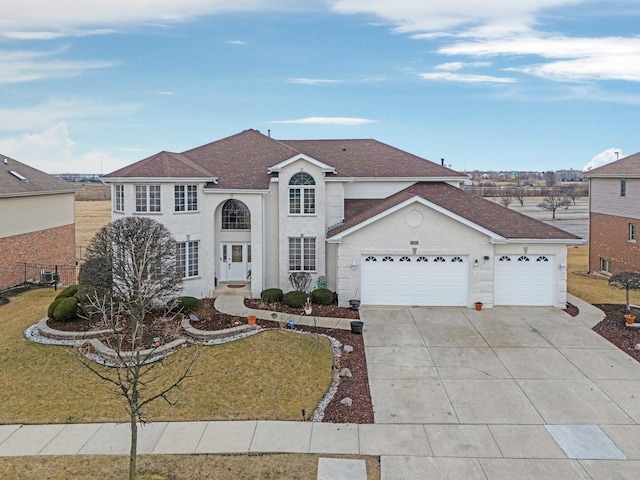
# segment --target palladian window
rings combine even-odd
[[[310,215],[315,214],[315,181],[308,173],[301,172],[292,176],[289,183],[289,214],[297,214]]]
[[[251,226],[251,221],[249,209],[247,207],[243,202],[235,199],[230,199],[225,202],[222,211],[222,223],[221,228],[224,230],[250,230]]]

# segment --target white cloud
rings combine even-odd
[[[610,148],[600,153],[593,157],[587,165],[586,164],[582,171],[588,171],[594,169],[612,162],[618,160],[619,158],[623,158],[622,150],[619,148]]]
[[[437,70],[452,71],[456,71],[461,70],[466,68],[487,67],[491,65],[489,62],[448,62],[435,66],[436,71]]]
[[[542,63],[519,67],[515,67],[511,69],[549,79],[561,81],[577,81],[593,79],[640,81],[640,37],[627,38],[619,37],[585,38],[529,36],[488,40],[481,42],[474,41],[460,42],[441,48],[437,52],[447,55],[464,55],[478,57],[511,56],[536,56],[552,60],[548,63]]]
[[[55,58],[66,49],[60,49],[55,51],[14,51],[0,50],[0,84],[20,83],[51,78],[71,77],[90,70],[112,67],[116,63],[104,61],[78,61],[62,60]]]
[[[305,85],[310,85],[314,86],[332,84],[337,84],[342,82],[338,80],[323,79],[307,78],[290,78],[289,81],[291,83]]]
[[[111,117],[134,114],[139,106],[130,104],[105,104],[93,100],[80,98],[70,98],[68,99],[53,99],[34,106],[19,108],[0,108],[0,130],[7,131],[24,131],[36,128],[42,129],[58,123],[75,119],[81,119],[103,117]]]
[[[498,77],[485,75],[469,74],[463,74],[447,72],[435,72],[433,73],[423,73],[419,74],[419,77],[425,80],[446,81],[464,83],[489,84],[502,84],[515,83],[517,79],[506,77]]]
[[[247,42],[239,40],[229,40],[231,41],[226,42],[231,45],[247,45]]]
[[[65,123],[60,123],[54,126],[39,132],[26,134],[12,138],[0,139],[0,153],[50,174],[59,173],[107,173],[127,165],[130,161],[115,156],[110,152],[94,151],[78,155],[74,154],[75,143],[70,137]]]
[[[345,117],[307,117],[307,118],[288,120],[271,121],[270,123],[279,124],[304,124],[327,125],[339,125],[354,126],[372,123],[376,123],[377,121],[363,118]]]
[[[178,3],[174,0],[149,0],[141,1],[119,0],[61,0],[51,1],[29,0],[3,0],[0,9],[0,31],[9,32],[13,35],[26,35],[30,32],[43,38],[47,34],[76,34],[83,29],[94,30],[101,27],[119,25],[150,23],[175,23],[195,17],[228,12],[235,12],[300,9],[295,0],[182,0]]]

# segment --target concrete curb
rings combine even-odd
[[[181,324],[181,328],[189,335],[197,339],[204,340],[216,339],[228,337],[259,329],[259,325],[241,325],[222,330],[212,331],[208,331],[200,330],[192,326],[188,318],[183,318]]]
[[[74,331],[69,332],[57,330],[49,327],[47,323],[48,317],[45,317],[37,323],[37,327],[41,334],[47,337],[59,340],[83,340],[97,338],[105,334],[111,333],[111,329],[93,330],[84,332]]]
[[[121,364],[133,360],[135,355],[139,355],[143,359],[143,363],[154,361],[169,355],[174,349],[184,344],[188,343],[186,339],[181,338],[155,348],[146,349],[137,351],[127,352],[122,352],[118,353],[97,339],[89,339],[88,342],[96,351],[100,356],[114,363]]]

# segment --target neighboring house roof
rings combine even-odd
[[[187,178],[183,170],[188,161],[191,169],[199,167],[203,177],[215,177],[219,181],[207,187],[221,189],[268,189],[271,177],[269,169],[298,155],[305,155],[334,168],[336,172],[332,177],[365,177],[462,179],[466,178],[463,174],[372,139],[352,140],[275,140],[255,130],[246,130],[235,135],[177,154],[163,152],[104,176],[105,180],[121,178]]]
[[[640,177],[640,152],[616,161],[583,173],[584,177]]]
[[[0,197],[17,196],[38,195],[58,193],[66,193],[75,192],[76,188],[70,183],[43,172],[18,161],[0,154]]]
[[[573,241],[582,239],[577,236],[552,226],[450,185],[442,182],[429,183],[425,182],[420,182],[384,199],[350,200],[345,200],[345,222],[327,232],[327,238],[332,237],[355,227],[411,199],[420,198],[472,223],[483,229],[494,233],[508,240],[518,239],[541,240],[562,240]]]

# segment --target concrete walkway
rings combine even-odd
[[[432,308],[362,309],[369,374],[376,424],[362,425],[258,421],[222,422],[162,422],[147,424],[141,428],[139,447],[140,454],[201,454],[295,453],[373,455],[381,457],[382,480],[447,479],[509,480],[514,479],[636,479],[640,470],[640,365],[589,329],[602,318],[602,313],[577,299],[570,299],[582,312],[575,319],[553,308],[504,307],[479,311],[457,308]],[[25,455],[128,454],[128,424],[73,424],[69,425],[0,425],[0,456]],[[318,479],[365,479],[361,464],[321,459]],[[227,297],[215,305],[229,313],[245,315],[244,305]]]

